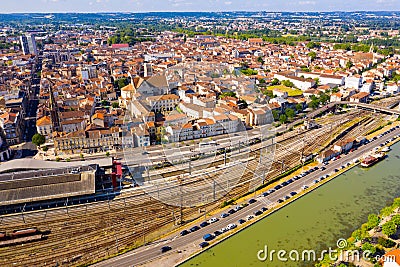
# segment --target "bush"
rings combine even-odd
[[[395,234],[397,230],[397,226],[395,225],[393,221],[390,221],[386,222],[386,223],[382,225],[382,233],[388,236],[389,237]]]
[[[45,152],[48,151],[48,147],[46,146],[45,146],[41,149]]]
[[[397,244],[393,241],[382,237],[379,237],[378,240],[378,244],[379,244],[384,247],[387,248],[391,248],[395,246]]]

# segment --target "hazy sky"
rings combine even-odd
[[[374,11],[378,10],[391,11],[400,10],[400,0],[199,0],[98,0],[1,0],[0,13],[23,12],[104,12],[112,11],[133,12],[162,11],[236,11],[240,10],[259,11],[334,11],[338,10],[345,11],[359,11],[363,10]]]

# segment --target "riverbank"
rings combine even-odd
[[[377,214],[373,213],[368,215],[368,221],[362,224],[361,227],[354,231],[336,254],[337,260],[333,260],[328,257],[321,261],[315,264],[315,267],[343,266],[349,266],[372,267],[385,258],[385,254],[399,247],[400,241],[400,237],[398,232],[400,225],[400,198],[396,198],[391,205],[384,208]],[[356,250],[361,255],[367,255],[364,257],[350,257]]]
[[[225,250],[221,249],[221,247],[231,247],[232,244],[230,245],[225,244],[221,243],[212,247],[211,247],[202,253],[199,257],[195,257],[197,254],[191,257],[192,261],[186,261],[181,265],[184,266],[189,266],[192,264],[197,264],[202,263],[202,266],[212,266],[211,263],[215,264],[217,260],[213,260],[217,257],[219,256],[210,256],[211,253],[217,255],[218,255],[217,252],[221,254],[226,255],[227,254]],[[353,170],[350,175],[346,172],[350,170],[349,169],[343,170],[344,175],[346,180],[347,176],[356,174],[356,176],[360,176],[362,174],[368,174],[368,172],[374,172],[376,178],[376,172],[373,171],[375,170],[381,166],[385,166],[386,170],[385,169],[385,173],[388,169],[386,162],[383,162],[378,164],[373,168],[369,170],[357,169]],[[351,190],[348,193],[349,195],[355,192],[352,192],[357,189],[363,188],[360,184],[361,182],[361,185],[367,181],[365,180],[361,180],[360,182],[361,177],[357,177],[352,182],[356,183],[352,185],[348,184],[342,186],[350,186],[350,188],[345,188],[347,189],[340,188],[341,193],[346,194],[347,190]],[[350,202],[355,202],[358,204],[360,204],[358,200],[357,198],[357,200],[353,200],[348,202],[342,202],[337,208],[333,209],[332,209],[331,213],[338,212],[340,213],[342,209],[353,204],[353,203]],[[347,224],[349,223],[344,224],[341,222],[342,226],[346,226],[347,227],[343,230],[346,232],[352,232],[353,228],[352,224]],[[236,248],[231,251],[230,251],[232,255],[235,255],[235,259],[237,259],[237,253],[241,254],[240,253],[241,249],[244,250],[244,248],[240,248],[236,249]],[[393,183],[397,186],[390,188],[385,189],[390,192],[390,190],[396,189],[398,188],[397,183],[397,181]],[[306,197],[307,199],[311,197],[314,198],[315,195],[317,195],[317,199],[321,192],[320,190],[318,194],[312,194]],[[374,177],[370,177],[370,184],[375,183]],[[365,197],[373,196],[369,193],[363,193],[362,196],[367,196]],[[396,157],[390,157],[389,161],[397,161]],[[343,183],[342,182],[343,179],[339,179],[335,181],[335,184],[339,183]],[[253,226],[246,231],[244,232],[255,232],[255,230],[252,230]],[[263,235],[263,232],[265,232],[265,229],[258,233],[255,233],[256,236],[260,234]],[[381,200],[387,199],[384,196],[388,194],[382,193],[382,196]],[[286,236],[288,242],[292,242],[293,236],[290,237],[290,239]],[[329,229],[329,226],[332,221],[332,220],[326,223]],[[299,220],[299,224],[305,215],[303,213],[303,215]],[[234,241],[229,240],[225,240],[225,242],[223,243],[227,242],[231,243]],[[280,216],[275,214],[274,215],[270,214],[272,218],[273,217]],[[281,233],[274,233],[268,232],[273,235],[277,235]],[[316,226],[311,224],[310,228],[314,228],[318,226]],[[307,236],[310,234],[308,233],[310,229],[306,229]],[[231,238],[236,240],[240,238],[233,236],[233,238]],[[277,230],[275,231],[279,231],[278,229],[282,227],[283,226],[277,226]],[[316,247],[323,246],[322,242]],[[393,164],[390,166],[395,167],[396,167],[397,164]],[[254,250],[252,255],[255,255],[256,250]],[[359,216],[359,214],[355,214],[355,218]],[[294,238],[297,238],[298,234],[297,232]],[[311,241],[309,240],[304,243],[310,243]],[[374,189],[370,188],[367,189],[370,190],[375,190],[375,187]],[[207,259],[208,264],[203,260]],[[371,203],[370,207],[371,207],[375,206]],[[245,246],[246,241],[244,241],[243,246]],[[254,225],[255,228],[260,228],[256,226],[258,225]],[[332,176],[329,182],[333,180]],[[307,248],[312,248],[316,245],[309,247]],[[263,220],[265,221],[270,218],[267,218]],[[257,237],[253,237],[258,240],[259,238]],[[322,211],[325,207],[321,207]],[[359,207],[355,206],[356,210]],[[344,198],[347,196],[345,195],[342,197]],[[320,203],[313,203],[317,205]],[[277,214],[282,212],[280,210]],[[328,183],[328,181],[327,181],[323,183]],[[388,184],[387,180],[385,184]],[[398,192],[394,193],[398,195]],[[338,195],[334,196],[332,197],[337,197]],[[319,228],[322,225],[318,225]],[[269,240],[272,237],[268,237]],[[334,176],[336,177],[339,173]],[[223,266],[227,266],[225,265],[220,265]],[[398,143],[396,146],[398,147]],[[322,191],[326,191],[325,189]],[[329,204],[326,206],[329,206],[330,202]],[[286,210],[285,208],[283,211]],[[317,239],[321,240],[320,238]],[[220,261],[217,262],[221,263]],[[356,197],[359,198],[359,196]],[[289,206],[288,209],[290,209]],[[396,173],[398,172],[393,172]],[[331,193],[330,191],[329,194]],[[336,198],[335,201],[337,200]],[[296,227],[298,226],[297,224]],[[241,235],[240,233],[239,236]],[[243,263],[245,262],[244,260]]]

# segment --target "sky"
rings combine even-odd
[[[39,12],[44,13],[67,12],[138,12],[163,11],[364,11],[400,11],[400,0],[11,0],[0,0],[0,13],[28,13]]]

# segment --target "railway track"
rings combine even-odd
[[[120,251],[124,248],[141,244],[147,236],[158,235],[162,234],[161,228],[166,232],[174,228],[174,224],[179,218],[180,208],[163,204],[142,191],[138,191],[126,197],[122,197],[107,201],[37,213],[29,213],[5,217],[1,218],[0,229],[9,230],[30,227],[37,227],[42,230],[51,230],[47,240],[29,244],[19,245],[12,248],[0,248],[0,266],[25,265],[33,266],[56,265],[72,266],[90,262],[97,259],[102,258]],[[221,198],[229,199],[243,194],[252,190],[258,178],[253,175],[255,171],[259,172],[264,170],[257,160],[257,156],[261,153],[256,145],[251,153],[254,158],[247,163],[247,167],[241,177],[232,176],[225,179],[229,183],[225,188],[222,186],[216,193],[216,201],[204,206],[210,211],[217,208]],[[299,133],[299,138],[291,141],[287,140],[282,141],[282,146],[289,147],[294,145],[300,149],[304,149],[305,153],[312,153],[318,146],[329,138],[326,131],[311,130],[308,138],[306,133]],[[272,164],[271,170],[265,167],[265,171],[272,170],[266,176],[265,182],[267,182],[282,171],[280,160],[284,160],[286,169],[298,165],[300,161],[298,154],[293,151],[289,153],[280,153]],[[198,207],[182,208],[183,218],[187,221],[200,216]],[[219,173],[189,182],[201,185],[209,185]],[[204,197],[202,190],[192,190],[182,201],[189,201],[194,198]],[[166,197],[171,196],[171,191],[154,188],[154,195],[157,191]],[[172,195],[179,195],[178,190],[174,190]],[[277,150],[285,150],[279,146]],[[208,197],[213,193],[210,189]],[[313,141],[308,143],[302,140]],[[312,138],[317,136],[317,141]]]

